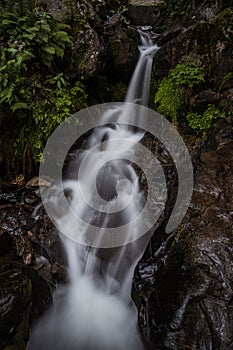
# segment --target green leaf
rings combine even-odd
[[[55,45],[54,46],[56,53],[57,56],[62,58],[64,55],[64,49],[59,47],[60,46]]]
[[[7,65],[5,65],[0,68],[0,72],[4,71],[7,67]]]
[[[16,51],[18,50],[14,48],[10,48],[6,50],[9,52],[14,53],[18,52]]]
[[[6,87],[8,83],[8,79],[5,79],[3,83],[4,88],[6,88]]]
[[[19,103],[15,103],[14,106],[13,104],[11,108],[14,113],[16,110],[23,109],[29,109],[29,107],[26,103],[22,102],[17,102]]]
[[[12,25],[12,24],[16,25],[17,23],[14,21],[5,19],[2,21],[2,25]]]
[[[20,66],[22,62],[23,58],[24,57],[20,55],[19,57],[18,55],[17,61],[17,65]]]
[[[46,46],[48,47],[44,47],[43,50],[44,51],[52,55],[55,54],[56,51],[54,47],[50,46]]]

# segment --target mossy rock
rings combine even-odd
[[[167,75],[168,71],[179,63],[188,60],[196,62],[200,66],[204,68],[207,84],[212,87],[218,89],[225,75],[232,70],[233,64],[232,52],[233,48],[233,33],[232,22],[233,10],[229,8],[223,11],[215,17],[208,21],[198,23],[184,30],[174,38],[168,42],[164,44],[158,52],[154,60],[154,71],[155,79],[159,80]]]

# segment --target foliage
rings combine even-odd
[[[19,163],[23,161],[26,149],[28,154],[32,154],[35,160],[40,159],[45,142],[56,126],[69,117],[71,113],[86,107],[87,99],[84,85],[77,81],[73,81],[66,75],[66,59],[69,55],[72,43],[68,25],[57,21],[50,15],[33,6],[34,2],[29,0],[22,0],[13,3],[9,1],[5,7],[0,8],[0,36],[2,41],[0,45],[1,50],[0,57],[0,125],[2,132],[0,143],[2,150],[6,147],[7,158],[11,160],[16,158]],[[12,5],[11,12],[8,11],[9,3]]]
[[[191,1],[183,0],[178,1],[176,0],[168,0],[167,3],[166,9],[166,13],[170,21],[181,18],[185,13],[185,11],[188,6],[190,2]]]
[[[159,29],[160,30],[164,31],[175,24],[180,24],[181,19],[183,18],[186,13],[187,9],[189,6],[191,2],[191,0],[178,0],[180,1],[174,0],[167,0],[166,3],[162,11],[162,19],[163,19]]]
[[[113,97],[113,101],[123,101],[125,98],[127,91],[127,87],[123,82],[119,82],[114,85]]]
[[[17,137],[15,142],[18,150],[20,150],[20,146],[25,147],[24,143],[29,135],[29,142],[30,148],[35,159],[41,160],[43,148],[48,138],[57,125],[58,125],[68,118],[72,113],[86,107],[86,99],[87,97],[84,91],[84,85],[78,81],[73,85],[71,85],[66,77],[62,73],[56,76],[46,76],[44,82],[40,81],[33,81],[29,88],[33,88],[30,98],[34,101],[30,108],[33,118],[33,123],[27,123],[22,129],[19,137]]]
[[[191,93],[193,87],[199,84],[204,81],[204,76],[202,72],[201,68],[197,67],[193,62],[187,62],[182,64],[178,64],[175,68],[171,69],[168,76],[161,81],[158,87],[157,93],[155,95],[155,103],[158,104],[157,111],[172,119],[172,123],[176,123],[180,115],[184,114],[186,104],[187,100]]]
[[[155,96],[155,103],[159,104],[158,108],[157,106],[157,111],[161,113],[167,117],[171,117],[173,123],[175,124],[177,121],[178,116],[180,111],[182,107],[182,88],[178,86],[176,86],[170,77],[163,79],[158,88],[158,90]]]
[[[223,78],[219,87],[219,91],[221,91],[221,90],[224,86],[224,85],[232,80],[233,80],[233,72],[228,72]]]
[[[186,117],[188,121],[189,126],[194,129],[200,130],[204,130],[209,129],[213,121],[218,118],[225,118],[225,113],[221,111],[213,105],[210,104],[206,110],[204,111],[203,115],[201,115],[194,113],[188,113]]]

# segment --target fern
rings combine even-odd
[[[161,113],[170,118],[175,125],[179,117],[184,115],[185,110],[188,98],[191,94],[192,88],[201,83],[204,82],[204,76],[201,69],[192,62],[187,62],[183,64],[179,64],[174,68],[170,70],[168,77],[164,78],[160,83],[157,91],[155,95],[155,103],[158,105],[157,110]]]

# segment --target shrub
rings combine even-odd
[[[155,102],[158,106],[157,110],[164,115],[172,120],[173,123],[176,124],[179,117],[184,113],[188,98],[191,94],[192,88],[197,85],[204,81],[204,76],[202,72],[201,68],[197,67],[193,62],[187,62],[182,64],[178,64],[175,68],[171,69],[168,76],[161,81],[158,87],[157,93],[155,95]]]
[[[16,172],[22,172],[25,157],[33,157],[35,161],[41,159],[41,153],[48,138],[56,126],[66,119],[73,113],[87,106],[87,96],[85,92],[85,87],[80,81],[73,81],[67,76],[66,71],[67,62],[66,57],[70,56],[70,51],[72,44],[72,39],[69,33],[69,26],[56,20],[49,14],[33,6],[34,2],[27,0],[13,2],[9,1],[5,7],[0,7],[0,36],[2,41],[0,45],[1,50],[0,59],[0,125],[2,132],[0,139],[1,149],[9,170]],[[8,10],[11,2],[11,11]],[[16,163],[22,164],[16,166]]]

